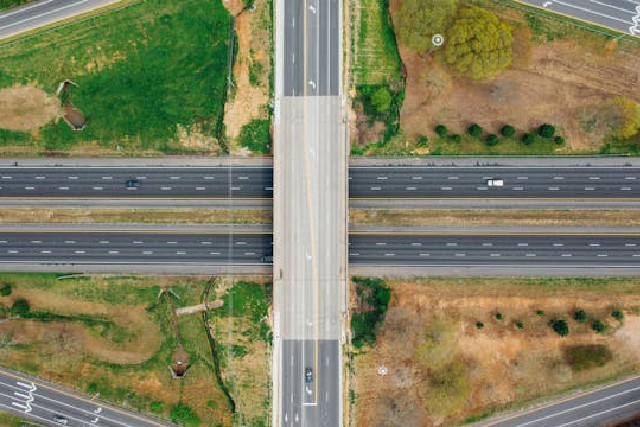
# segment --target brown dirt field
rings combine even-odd
[[[221,224],[266,224],[272,222],[272,214],[271,210],[231,209],[131,209],[58,209],[40,208],[36,210],[25,208],[7,208],[0,210],[0,223],[119,223],[140,223]]]
[[[183,147],[213,154],[218,154],[221,148],[216,138],[203,132],[199,125],[194,125],[189,127],[185,127],[181,125],[178,125],[176,134],[180,143]]]
[[[350,225],[407,226],[497,226],[516,227],[520,226],[541,227],[555,226],[576,227],[580,226],[601,227],[607,226],[620,227],[629,227],[640,226],[640,212],[629,210],[525,210],[380,210],[372,210],[350,209]]]
[[[513,65],[500,76],[481,82],[453,76],[441,65],[437,57],[424,58],[402,46],[399,51],[407,70],[406,96],[401,112],[401,126],[407,136],[413,138],[419,135],[435,136],[433,129],[438,123],[445,123],[453,133],[463,133],[470,124],[476,122],[488,131],[497,133],[504,124],[509,123],[522,132],[546,122],[556,124],[561,134],[567,137],[566,151],[595,150],[601,146],[604,138],[610,131],[609,125],[617,116],[608,108],[613,97],[622,96],[640,102],[640,92],[631,88],[640,87],[640,71],[637,56],[612,49],[610,44],[589,34],[575,40],[562,40],[531,46],[526,29],[515,32],[515,53]],[[511,20],[524,21],[515,11],[509,11]]]
[[[453,425],[472,415],[528,401],[580,385],[589,384],[626,374],[640,367],[639,345],[640,327],[640,280],[583,282],[569,280],[561,281],[517,279],[424,279],[412,281],[390,281],[392,299],[375,345],[355,357],[356,426]],[[585,370],[575,370],[566,362],[565,349],[577,344],[606,344],[612,353],[612,359],[603,366]],[[588,324],[579,324],[572,319],[572,313],[578,307],[584,309],[590,317],[605,320],[611,329],[605,334],[595,334]],[[555,334],[548,324],[548,320],[558,316],[568,318],[570,333],[565,339]],[[609,316],[613,308],[622,308],[627,316],[622,325]],[[376,371],[379,366],[387,366],[388,374],[381,377]],[[524,330],[515,328],[515,320],[524,321]],[[494,315],[499,311],[504,315],[503,320],[497,320]],[[483,330],[476,327],[476,321],[484,322]],[[536,310],[544,310],[544,316],[536,316]],[[449,376],[436,376],[438,372],[447,372]],[[445,388],[438,388],[438,384],[445,384]],[[427,335],[435,331],[440,335]]]
[[[16,85],[15,87],[0,89],[0,128],[26,131],[39,128],[57,117],[60,111],[60,104],[57,98],[48,96],[45,92],[40,89],[30,86],[26,86]]]
[[[33,310],[42,310],[67,315],[103,315],[131,332],[133,338],[124,343],[118,344],[108,340],[92,336],[86,327],[72,322],[59,322],[59,326],[67,331],[79,348],[106,362],[123,364],[130,363],[140,363],[146,360],[154,354],[160,343],[160,331],[158,325],[151,321],[143,307],[122,305],[116,306],[68,298],[54,292],[49,292],[33,288],[31,289],[22,289],[13,293],[10,300],[14,301],[19,298],[24,298],[28,300]],[[48,324],[40,322],[8,322],[0,324],[0,333],[10,333],[19,339],[21,343],[41,342],[51,335],[51,329]]]
[[[230,0],[223,3],[230,13],[236,15],[237,53],[233,70],[235,82],[234,95],[233,99],[225,105],[224,123],[228,137],[232,142],[239,134],[243,126],[253,120],[267,117],[267,111],[266,107],[269,101],[269,79],[270,67],[269,54],[271,35],[265,24],[270,19],[269,10],[269,2],[265,0],[258,0],[254,1],[255,11],[242,10],[242,0]],[[263,71],[256,86],[251,84],[249,78],[249,71],[250,65],[255,62],[260,62]],[[247,154],[243,149],[232,144],[231,149],[232,154]]]

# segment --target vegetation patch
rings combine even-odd
[[[389,288],[382,279],[372,278],[362,278],[354,277],[352,279],[355,289],[357,303],[351,315],[351,332],[352,336],[351,341],[354,347],[358,349],[366,345],[371,345],[375,343],[377,330],[382,323],[383,319],[391,298],[391,293]]]
[[[429,277],[414,280],[388,279],[384,282],[393,295],[383,319],[375,327],[375,343],[358,349],[353,358],[355,403],[354,416],[356,426],[387,425],[456,425],[464,420],[479,419],[495,411],[515,408],[536,398],[624,376],[635,371],[640,361],[640,283],[637,279],[545,278],[446,278]],[[550,319],[566,325],[569,332],[560,336],[549,324]],[[599,332],[592,329],[596,319],[610,319],[605,331]],[[610,318],[614,309],[624,313],[624,324]],[[357,290],[353,288],[351,298],[352,311],[359,305]],[[588,320],[583,321],[583,315],[574,316],[582,309]]]
[[[185,146],[179,139],[179,128],[214,139],[219,138],[228,69],[228,37],[229,16],[220,1],[187,0],[177,3],[164,0],[151,0],[132,4],[126,7],[57,28],[7,42],[0,42],[0,88],[31,82],[48,94],[53,94],[60,83],[68,79],[77,84],[73,94],[74,105],[86,116],[86,128],[81,132],[75,132],[62,121],[52,122],[27,135],[4,134],[0,146],[33,145],[34,152],[69,152],[96,142],[101,150],[123,154],[139,154],[143,152],[181,153],[188,152],[216,152],[219,146],[215,141],[208,147]]]
[[[24,4],[28,3],[30,1],[34,1],[32,0],[0,0],[0,10],[2,9],[6,9]]]
[[[272,138],[270,132],[270,120],[253,120],[242,128],[239,135],[238,134],[237,143],[241,146],[247,148],[251,153],[258,154],[270,154],[272,143]]]
[[[207,280],[190,277],[119,276],[105,275],[1,274],[0,281],[3,285],[10,284],[12,290],[9,295],[0,294],[0,318],[13,317],[0,323],[0,363],[4,366],[26,372],[92,395],[99,393],[102,399],[177,421],[184,425],[231,426],[232,416],[225,397],[214,377],[213,362],[202,320],[197,314],[181,316],[178,321],[180,338],[191,364],[186,376],[179,380],[172,379],[169,367],[177,345],[171,322],[171,306],[165,298],[159,298],[159,290],[170,288],[177,297],[176,304],[185,306],[198,304]]]

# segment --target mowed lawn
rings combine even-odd
[[[72,131],[63,120],[48,124],[37,132],[0,132],[0,146],[34,146],[36,152],[82,150],[81,144],[133,154],[145,151],[174,152],[198,151],[198,147],[182,144],[178,141],[179,128],[197,129],[205,138],[215,136],[222,115],[228,69],[229,15],[220,0],[149,0],[129,3],[125,0],[121,5],[102,14],[74,22],[64,26],[0,43],[0,89],[19,84],[33,84],[53,96],[59,83],[67,78],[78,85],[71,89],[71,100],[87,117],[87,127],[80,132]]]

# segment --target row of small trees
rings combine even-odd
[[[546,123],[540,126],[533,131],[522,134],[521,141],[526,145],[530,145],[534,143],[537,136],[546,139],[552,139],[556,145],[561,146],[565,144],[565,138],[556,134],[556,127],[550,124]],[[434,129],[440,138],[448,138],[455,142],[460,142],[461,138],[460,134],[449,134],[449,130],[444,124],[439,124]],[[485,130],[475,122],[467,128],[467,133],[477,139],[482,139]],[[515,137],[517,131],[512,125],[506,124],[501,128],[500,133],[503,137],[511,139]],[[484,136],[484,140],[487,146],[496,146],[500,140],[497,134],[491,133]],[[418,145],[426,145],[426,137],[421,137],[418,141]]]

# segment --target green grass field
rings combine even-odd
[[[30,1],[31,0],[0,0],[0,10],[6,9],[24,4]]]
[[[87,126],[83,131],[73,132],[63,121],[46,125],[36,137],[24,132],[0,132],[0,146],[35,146],[36,153],[66,151],[86,143],[96,143],[102,148],[132,154],[148,151],[171,153],[196,150],[180,145],[176,137],[178,125],[188,128],[196,125],[205,136],[215,136],[221,125],[228,69],[228,49],[229,17],[220,0],[183,0],[179,2],[167,0],[148,0],[56,28],[0,43],[0,88],[29,83],[35,84],[49,94],[54,94],[60,82],[68,78],[79,85],[71,90],[72,101],[87,116]]]

